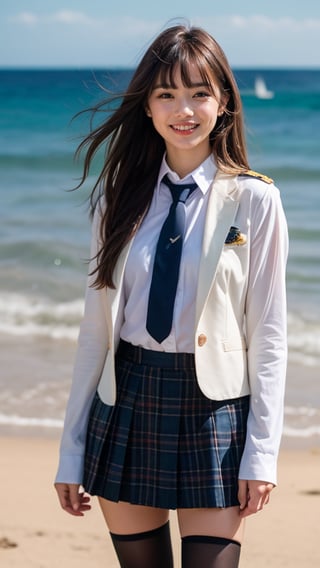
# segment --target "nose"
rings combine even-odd
[[[175,109],[175,113],[177,117],[181,117],[192,116],[193,114],[193,110],[191,101],[186,98],[180,98],[182,99],[177,99]]]

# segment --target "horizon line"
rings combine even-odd
[[[119,65],[102,66],[86,65],[82,66],[74,65],[76,66],[68,65],[51,65],[47,66],[37,65],[32,66],[16,65],[11,66],[7,65],[0,65],[0,71],[93,71],[117,70],[130,71],[134,71],[137,67],[119,64]],[[273,66],[269,65],[247,65],[249,66],[241,65],[230,66],[234,70],[244,70],[253,71],[257,70],[274,71],[279,70],[306,71],[304,70],[313,71],[320,71],[320,66],[306,65],[307,66],[283,65],[277,65]]]

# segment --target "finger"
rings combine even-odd
[[[78,511],[80,507],[81,501],[81,497],[79,491],[79,486],[74,484],[74,485],[69,484],[69,501],[71,506],[74,511]]]
[[[239,480],[238,483],[238,499],[240,506],[240,511],[244,510],[246,508],[248,499],[248,484],[246,480]]]
[[[57,492],[61,507],[64,509],[67,506],[69,502],[69,495],[68,486],[65,484],[59,483],[55,483],[55,488]]]
[[[55,487],[57,491],[59,499],[62,509],[72,515],[77,516],[83,516],[83,513],[91,509],[91,506],[88,504],[91,498],[87,495],[84,495],[84,493],[79,493],[79,485],[75,484],[65,484],[57,483]]]
[[[86,494],[82,493],[80,493],[80,504],[78,510],[81,511],[86,511],[91,509],[91,505],[89,505],[90,501],[90,496]]]
[[[267,505],[269,503],[270,499],[270,494],[267,494],[266,499],[265,497],[264,505]]]
[[[68,508],[70,513],[70,507],[71,509],[71,513],[76,516],[83,516],[83,513],[91,509],[91,507],[89,504],[90,500],[90,496],[86,495],[82,492],[79,492],[79,486],[70,485],[70,493],[69,491],[70,504]]]
[[[265,504],[269,503],[270,493],[274,486],[272,484],[268,484],[259,482],[249,482],[249,496],[246,508],[240,512],[241,517],[249,516],[258,512],[262,510]]]
[[[274,485],[272,484],[266,484],[265,488],[265,492],[264,494],[262,506],[266,505],[268,504],[270,500],[270,496],[271,492],[274,488]]]
[[[243,518],[249,516],[258,512],[262,507],[261,499],[252,497],[253,496],[249,496],[246,506],[241,510],[240,511],[240,516]]]

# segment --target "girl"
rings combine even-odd
[[[122,568],[169,568],[173,566],[168,519],[170,509],[176,509],[182,541],[182,567],[238,567],[245,517],[264,508],[276,481],[276,464],[281,433],[286,362],[286,325],[285,270],[287,251],[287,229],[278,191],[270,179],[249,170],[244,137],[240,96],[226,57],[214,39],[202,29],[174,26],[161,33],[145,53],[117,109],[79,145],[87,148],[82,182],[87,178],[95,151],[106,143],[105,162],[91,196],[93,227],[90,270],[73,380],[61,445],[61,458],[55,486],[63,510],[80,517],[90,508],[88,494],[97,496]]]

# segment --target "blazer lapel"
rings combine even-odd
[[[224,244],[228,232],[234,221],[238,207],[237,176],[225,174],[218,172],[213,183],[209,200],[205,223],[200,264],[196,304],[196,325],[197,325],[206,302],[207,297],[214,282],[218,263]]]
[[[114,329],[115,323],[118,313],[122,290],[123,286],[123,282],[124,270],[131,246],[134,239],[131,239],[121,252],[115,268],[113,277],[114,279],[115,289],[107,288],[107,296],[109,300],[108,303],[111,307],[112,329]]]

